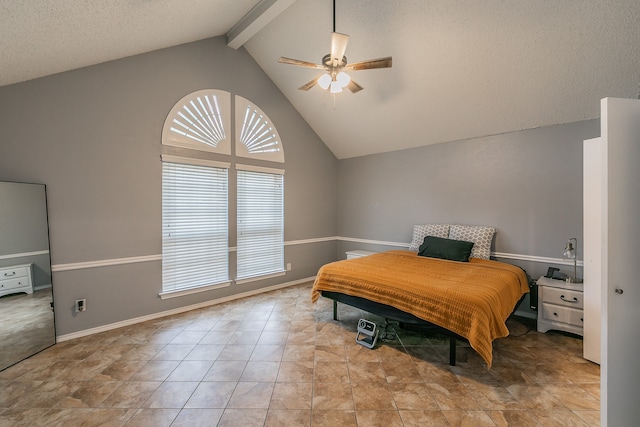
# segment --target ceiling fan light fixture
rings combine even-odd
[[[350,76],[345,72],[344,71],[340,71],[336,76],[336,80],[343,88],[347,86],[351,80]]]
[[[362,61],[349,64],[347,62],[347,58],[344,54],[349,40],[349,35],[335,32],[335,0],[333,0],[333,31],[331,34],[331,51],[323,57],[320,64],[284,57],[279,57],[278,62],[286,64],[319,70],[324,70],[324,74],[315,78],[298,88],[300,90],[307,91],[317,85],[333,94],[340,93],[346,88],[353,93],[363,90],[363,87],[356,83],[343,69],[347,71],[354,71],[371,69],[390,68],[392,65],[392,58],[388,57]]]
[[[318,84],[321,88],[325,90],[328,89],[332,82],[331,76],[328,74],[323,74],[318,80]]]

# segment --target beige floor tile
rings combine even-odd
[[[218,357],[217,360],[241,360],[248,361],[254,351],[255,345],[241,345],[227,344]]]
[[[397,409],[402,410],[439,410],[440,407],[432,396],[429,388],[426,384],[420,383],[393,383],[389,385],[389,389],[395,402]]]
[[[227,405],[228,408],[259,409],[268,409],[274,389],[274,383],[264,382],[239,382],[236,387]]]
[[[162,383],[157,382],[129,381],[124,383],[108,397],[103,402],[101,406],[116,408],[141,408],[142,406]]]
[[[198,344],[206,334],[206,331],[196,330],[185,330],[180,333],[173,339],[171,340],[169,344],[177,345],[192,344]]]
[[[274,331],[263,331],[261,334],[259,339],[257,343],[259,345],[276,345],[283,346],[286,344],[288,336],[288,332]]]
[[[284,350],[284,345],[256,345],[254,350],[250,357],[249,361],[264,361],[281,362]]]
[[[240,426],[245,427],[263,427],[266,419],[267,413],[267,409],[241,409],[227,408],[224,412],[217,426],[220,427],[236,427]]]
[[[129,379],[143,366],[148,362],[144,360],[124,359],[117,360],[112,363],[93,378],[93,379],[105,381],[125,381]]]
[[[386,383],[352,383],[352,389],[354,404],[357,411],[367,410],[378,411],[391,411],[397,409],[391,391]]]
[[[17,408],[15,409],[3,409],[0,413],[0,426],[6,427],[35,425],[34,426],[43,424],[43,421],[47,419],[47,414],[51,411],[50,408]]]
[[[75,408],[92,408],[102,406],[102,402],[116,390],[121,387],[123,383],[119,381],[89,381],[79,383],[79,387],[70,395],[64,398],[60,403],[60,407]]]
[[[194,391],[184,406],[186,408],[198,408],[202,409],[219,408],[225,408],[237,385],[237,382],[201,382]]]
[[[247,361],[217,360],[213,364],[209,370],[204,376],[203,381],[238,381],[241,377],[244,370],[248,362]]]
[[[313,387],[312,383],[293,382],[295,383],[276,383],[274,389],[269,407],[271,409],[303,409],[310,410],[312,405]]]
[[[161,427],[170,426],[173,421],[177,416],[180,410],[176,409],[139,409],[129,420],[125,425],[128,427]]]
[[[166,381],[201,381],[213,364],[213,361],[190,360],[183,360],[172,372],[167,378]]]
[[[381,364],[385,375],[387,383],[408,383],[423,382],[423,379],[419,373],[415,365],[401,362],[383,361]]]
[[[440,363],[420,362],[416,364],[416,370],[425,383],[429,383],[445,385],[457,385],[461,384],[460,380],[448,364]]]
[[[595,411],[583,410],[576,410],[572,412],[584,421],[591,427],[598,427],[601,425],[600,420],[601,414],[599,410]]]
[[[444,415],[451,427],[495,427],[494,423],[485,411],[467,410],[458,411],[460,410],[449,411],[443,410]]]
[[[527,408],[504,387],[491,385],[486,385],[479,383],[478,383],[465,386],[478,403],[481,408],[487,410],[523,410]]]
[[[382,427],[403,427],[402,419],[397,411],[389,411],[363,410],[365,411],[357,410],[356,415],[357,422],[359,426]]]
[[[315,357],[315,361],[334,362],[341,362],[346,361],[346,353],[344,345],[340,345],[316,344]]]
[[[261,331],[235,331],[227,343],[229,344],[256,345],[261,335]]]
[[[348,365],[350,382],[355,383],[380,382],[385,383],[387,382],[385,373],[380,362],[349,362]]]
[[[533,413],[539,423],[545,427],[564,427],[568,426],[575,427],[590,427],[589,424],[573,412],[566,410],[535,410]]]
[[[197,344],[193,349],[183,360],[196,360],[215,361],[224,348],[224,344]]]
[[[152,360],[161,360],[182,361],[194,348],[196,344],[168,344],[163,348],[154,356]]]
[[[435,384],[427,383],[427,386],[435,400],[443,411],[468,410],[479,410],[480,406],[466,387],[462,384]]]
[[[320,361],[315,363],[314,376],[314,381],[320,383],[349,382],[349,372],[347,363],[343,362],[324,362]]]
[[[498,427],[541,427],[541,424],[537,420],[532,411],[526,410],[510,410],[508,411],[486,411],[489,416]]]
[[[166,409],[177,408],[179,409],[183,407],[199,384],[198,382],[184,382],[186,381],[175,382],[165,381],[160,385],[143,405],[146,408],[161,408]]]
[[[130,379],[133,381],[164,381],[180,363],[180,361],[172,360],[151,360],[141,367]]]
[[[314,427],[358,427],[356,417],[355,411],[351,410],[312,410],[312,421],[311,426]]]
[[[523,385],[517,384],[507,387],[507,390],[527,408],[530,409],[542,410],[565,409],[564,405],[555,398],[542,387],[535,385]]]
[[[278,382],[313,382],[314,374],[314,365],[313,361],[284,361],[280,363],[277,379]]]
[[[209,427],[217,425],[223,413],[224,409],[182,409],[172,423],[170,427]]]
[[[265,427],[290,427],[294,426],[299,427],[310,427],[311,423],[311,410],[291,410],[269,409],[265,423]]]
[[[598,411],[600,408],[600,403],[599,399],[588,393],[577,384],[548,384],[543,386],[545,390],[564,405],[568,410],[589,410]]]
[[[354,401],[350,383],[318,383],[314,385],[313,391],[312,410],[354,410]]]
[[[314,345],[316,342],[316,337],[315,332],[311,331],[312,332],[302,331],[290,331],[287,337],[286,345]]]
[[[280,362],[275,362],[249,361],[246,366],[241,376],[240,381],[269,382],[275,382],[280,368]]]
[[[450,425],[443,413],[439,410],[425,410],[421,411],[403,410],[398,412],[405,427],[450,427]]]

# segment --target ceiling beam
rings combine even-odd
[[[254,7],[229,30],[226,34],[228,46],[234,49],[239,48],[268,24],[287,8],[293,4],[296,0],[260,0],[260,2]]]

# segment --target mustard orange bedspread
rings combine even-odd
[[[331,291],[359,297],[394,307],[453,332],[467,339],[472,347],[486,362],[490,368],[492,362],[492,343],[494,339],[507,336],[509,332],[505,323],[508,317],[523,294],[529,291],[527,279],[522,269],[512,265],[495,261],[473,258],[468,263],[451,261],[418,256],[415,252],[396,250],[371,255],[365,257],[331,263],[320,268],[313,287],[311,297],[313,302],[317,301],[321,291]]]

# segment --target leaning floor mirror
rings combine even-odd
[[[50,261],[46,193],[46,186],[39,184],[0,182],[0,371],[56,343],[53,306],[51,265]]]

